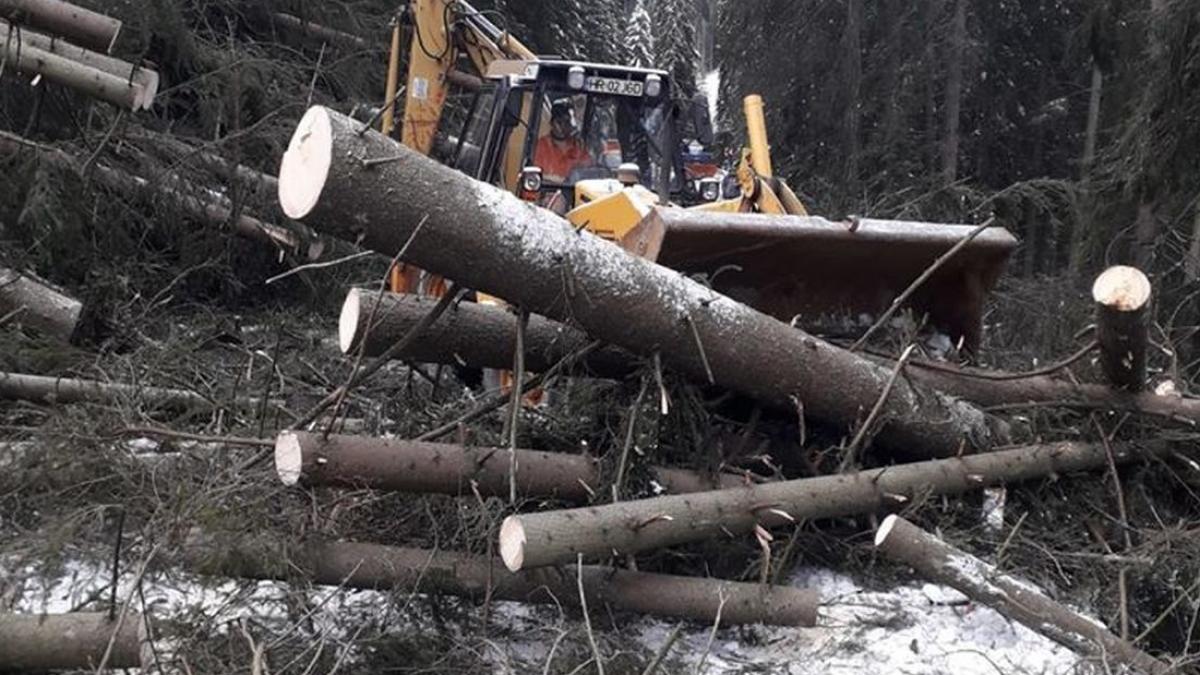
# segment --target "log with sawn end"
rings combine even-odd
[[[62,85],[95,99],[107,102],[127,110],[136,111],[142,108],[145,95],[145,89],[139,84],[84,63],[14,40],[5,40],[0,35],[0,60],[17,72],[32,76],[40,76],[51,82]]]
[[[486,368],[505,369],[511,367],[516,343],[516,317],[498,306],[459,301],[435,324],[427,328],[401,356],[410,361]],[[362,345],[368,357],[377,357],[410,332],[435,304],[435,299],[409,294],[382,294],[361,289],[350,289],[342,308],[339,323],[339,346],[344,353],[353,354]],[[570,354],[586,346],[591,341],[585,333],[533,314],[524,331],[526,367],[532,372],[543,372]],[[596,350],[581,362],[582,372],[604,377],[622,377],[636,371],[638,358],[626,351],[609,347]]]
[[[71,670],[92,670],[98,666],[108,650],[107,668],[141,668],[143,664],[143,648],[148,638],[144,616],[131,613],[126,615],[119,625],[107,612],[95,613],[80,612],[61,614],[0,614],[0,672]]]
[[[1169,672],[1168,665],[1112,634],[1102,623],[1078,613],[1051,599],[1029,583],[1002,573],[993,566],[956,548],[898,516],[892,514],[878,527],[874,545],[889,557],[912,567],[931,580],[951,587],[1041,634],[1080,653],[1102,659],[1106,664],[1119,663],[1133,668],[1138,672],[1155,674]]]
[[[60,0],[0,0],[0,17],[19,26],[27,24],[61,36],[84,47],[110,54],[121,30],[122,22],[106,15]]]
[[[26,29],[18,29],[0,18],[0,32],[20,48],[33,48],[42,50],[112,75],[140,89],[138,98],[130,102],[134,111],[151,108],[158,91],[160,78],[156,70],[131,63],[45,35]]]
[[[684,495],[675,495],[590,507],[510,516],[501,524],[499,552],[510,570],[518,570],[570,562],[580,553],[589,557],[625,554],[750,532],[756,525],[772,526],[816,519],[870,513],[887,506],[900,506],[919,494],[956,494],[1007,483],[1106,467],[1107,459],[1104,445],[1064,442],[937,460],[897,465],[860,472],[794,480]],[[1159,442],[1140,446],[1126,445],[1114,447],[1115,461],[1124,462],[1169,453],[1171,444]]]
[[[1115,388],[1128,391],[1138,391],[1144,388],[1146,379],[1146,356],[1150,316],[1148,311],[1152,294],[1152,287],[1146,275],[1136,268],[1125,266],[1112,266],[1097,277],[1091,290],[1097,313],[1096,336],[1100,354],[1100,365],[1106,377]]]
[[[78,379],[23,374],[0,371],[0,398],[24,400],[41,403],[64,404],[88,402],[101,403],[113,403],[123,401],[142,401],[153,407],[183,409],[218,409],[225,406],[193,391],[152,386],[143,386]],[[239,398],[232,402],[234,406],[245,409],[254,409],[261,406],[261,398]]]
[[[407,251],[406,261],[555,319],[571,319],[594,337],[643,354],[660,353],[663,361],[681,372],[791,411],[799,398],[808,414],[837,428],[848,429],[878,400],[889,379],[890,371],[721,295],[679,273],[634,256],[595,235],[579,231],[562,218],[501,189],[480,182],[401,145],[330,109],[314,106],[300,121],[279,172],[281,204],[286,214],[320,231],[393,256],[420,227]],[[971,405],[899,381],[882,409],[880,444],[914,456],[953,456],[968,448],[993,446],[1008,430]]]
[[[469,495],[476,491],[483,496],[504,496],[509,494],[510,451],[504,448],[478,447],[371,437],[283,431],[277,438],[275,448],[276,473],[284,484],[329,485],[409,492]],[[600,488],[601,472],[594,459],[588,456],[517,449],[517,489],[521,496],[533,498],[551,497],[573,502],[587,502]],[[666,493],[679,494],[745,485],[747,478],[732,474],[704,475],[698,472],[662,467],[651,467],[649,477]]]
[[[58,291],[43,281],[31,275],[0,267],[0,315],[15,323],[31,327],[40,332],[63,342],[70,342],[77,332],[83,307],[79,301]]]
[[[414,549],[353,542],[308,542],[289,548],[258,535],[244,536],[232,543],[219,543],[214,537],[194,532],[182,549],[184,565],[200,573],[257,579],[292,580],[366,590],[402,589],[406,593],[416,592],[532,603],[579,606],[577,568],[552,569],[513,574],[486,559],[455,552]],[[598,566],[582,566],[582,583],[590,610],[605,605],[622,610],[658,616],[675,617],[712,624],[719,614],[722,626],[759,623],[794,626],[815,626],[820,598],[816,592],[805,589],[632,571]]]

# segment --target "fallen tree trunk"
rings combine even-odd
[[[791,411],[798,400],[814,418],[847,430],[876,403],[890,378],[888,370],[718,294],[680,274],[638,258],[599,237],[575,230],[567,221],[499,189],[471,179],[370,130],[360,135],[361,125],[334,111],[315,106],[302,118],[280,167],[280,200],[286,214],[319,230],[389,255],[396,254],[419,227],[404,260],[552,318],[571,318],[596,338],[646,354],[657,352],[677,370]],[[954,456],[966,446],[988,447],[997,439],[987,417],[973,407],[929,391],[919,391],[901,379],[883,408],[881,444],[919,456]]]
[[[1148,278],[1138,269],[1125,266],[1115,266],[1109,268],[1095,279],[1092,291],[1097,313],[1096,336],[1100,352],[1100,363],[1105,376],[1114,387],[1128,391],[1141,391],[1146,385],[1146,357],[1149,323],[1149,308],[1152,291]]]
[[[430,326],[400,357],[414,362],[467,365],[473,367],[504,369],[511,367],[516,344],[516,317],[500,307],[460,301],[435,324]],[[345,354],[355,353],[361,344],[365,344],[365,356],[375,357],[400,340],[429,312],[436,300],[422,296],[373,292],[351,288],[343,305],[339,322],[339,346]],[[572,353],[586,346],[591,340],[582,332],[536,315],[530,317],[524,336],[526,368],[532,372],[542,372]],[[588,373],[604,377],[622,377],[636,370],[636,357],[628,352],[614,348],[598,349],[581,362],[581,367]],[[376,299],[381,299],[376,310]]]
[[[212,193],[201,193],[176,176],[164,176],[156,182],[101,165],[93,165],[87,175],[109,189],[128,194],[150,191],[157,197],[164,199],[193,219],[218,227],[230,225],[238,235],[274,246],[309,260],[316,260],[325,249],[320,240],[278,225],[267,223],[243,213],[234,215],[232,204],[227,199]],[[64,169],[81,172],[83,164],[67,152],[40,144],[0,130],[0,150],[7,152],[33,151],[43,158]]]
[[[0,17],[18,25],[27,24],[64,37],[84,47],[106,53],[110,53],[120,33],[122,22],[106,15],[59,0],[0,0]]]
[[[1002,573],[993,566],[947,544],[937,537],[922,530],[903,518],[891,514],[880,526],[875,537],[875,546],[890,558],[908,565],[933,581],[952,587],[976,601],[989,606],[1010,619],[1020,622],[1035,631],[1078,652],[1102,659],[1106,664],[1119,663],[1145,673],[1165,673],[1170,669],[1167,665],[1109,632],[1102,623],[1073,611],[1049,598],[1026,582]]]
[[[314,38],[332,45],[351,49],[368,50],[371,45],[364,38],[342,31],[304,20],[296,16],[281,12],[276,12],[271,15],[272,21],[277,25],[304,37]]]
[[[533,603],[579,606],[576,568],[515,574],[479,558],[459,553],[346,542],[310,542],[288,550],[257,537],[245,537],[231,547],[219,546],[197,535],[183,548],[184,563],[200,573],[258,579],[288,580],[293,579],[348,588],[446,594],[481,600],[490,593],[491,599]],[[589,608],[594,610],[603,605],[627,611],[713,623],[719,612],[722,625],[761,623],[796,626],[815,626],[819,598],[815,592],[805,589],[639,572],[595,566],[583,566],[582,581]]]
[[[332,435],[326,438],[321,433],[283,432],[277,438],[275,449],[276,473],[284,484],[327,485],[422,493],[468,495],[477,490],[481,496],[508,496],[510,480],[510,450],[501,448],[478,447],[345,435]],[[517,490],[524,497],[553,497],[567,501],[584,502],[600,491],[601,472],[592,457],[518,449],[517,454]],[[745,478],[729,474],[710,477],[696,472],[654,466],[649,475],[666,493],[679,494],[739,486],[746,482]]]
[[[9,317],[16,322],[33,328],[62,342],[70,342],[75,335],[78,328],[83,307],[81,302],[58,291],[36,277],[0,267],[0,316]]]
[[[216,409],[224,406],[192,391],[151,386],[143,386],[78,379],[49,377],[0,371],[0,398],[24,400],[41,403],[64,404],[85,402],[108,403],[130,400],[136,400],[164,408]],[[241,408],[253,408],[261,405],[259,398],[239,398],[232,403]]]
[[[758,524],[773,526],[800,521],[873,512],[885,506],[899,506],[918,494],[955,494],[1003,484],[1107,466],[1104,446],[1078,443],[1057,443],[954,458],[891,466],[873,470],[675,496],[669,496],[576,509],[516,515],[505,518],[500,531],[500,553],[509,570],[518,570],[570,562],[580,553],[589,556],[610,556],[614,551],[624,554],[749,532]],[[1168,452],[1168,444],[1158,443],[1141,452],[1131,445],[1114,448],[1117,462]]]
[[[0,614],[0,672],[20,671],[79,670],[94,670],[102,662],[111,638],[112,648],[107,661],[107,668],[142,668],[142,646],[146,639],[146,624],[142,617],[131,613],[126,615],[118,630],[117,622],[111,619],[108,613],[81,613],[62,614]]]
[[[0,36],[4,46],[0,51],[0,59],[18,72],[28,75],[37,75],[90,97],[136,112],[142,107],[145,94],[142,86],[80,62],[25,44],[18,40],[7,40]]]
[[[0,19],[0,39],[11,40],[12,44],[22,49],[30,47],[48,52],[109,74],[124,81],[128,84],[140,88],[139,97],[133,103],[133,110],[150,109],[159,89],[159,74],[153,69],[143,67],[48,36],[26,29],[14,26]]]

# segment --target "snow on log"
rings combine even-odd
[[[555,319],[571,319],[593,336],[643,354],[660,352],[664,361],[693,378],[707,380],[781,408],[794,410],[796,398],[815,419],[847,430],[875,405],[890,378],[888,370],[749,308],[671,270],[633,256],[595,235],[578,231],[565,220],[500,189],[481,183],[370,130],[360,135],[361,124],[319,105],[310,109],[299,124],[280,166],[280,201],[285,213],[326,233],[393,256],[420,226],[404,260]],[[967,448],[991,446],[1004,432],[976,408],[930,391],[918,390],[901,379],[883,407],[881,444],[917,456],[955,456]]]
[[[0,36],[4,46],[0,50],[0,60],[16,71],[27,76],[40,76],[51,82],[62,85],[92,98],[104,101],[133,112],[142,108],[145,93],[141,85],[83,63],[22,43],[18,40],[7,40]]]
[[[159,74],[153,69],[143,67],[48,36],[23,28],[16,28],[0,18],[0,39],[9,39],[21,49],[33,48],[45,51],[112,75],[139,89],[139,96],[133,103],[133,110],[150,109],[159,89]]]
[[[86,402],[103,403],[113,403],[123,401],[141,401],[154,407],[185,409],[211,409],[224,407],[194,391],[149,386],[141,386],[119,383],[109,383],[92,380],[50,377],[0,371],[0,398],[23,400],[51,404],[65,404]],[[239,398],[231,403],[242,408],[253,408],[260,405],[260,398]]]
[[[1092,294],[1097,313],[1096,336],[1100,352],[1100,363],[1105,376],[1115,388],[1130,391],[1138,391],[1144,388],[1146,379],[1146,353],[1148,340],[1149,310],[1152,288],[1147,276],[1135,267],[1112,266],[1098,276],[1093,285]]]
[[[262,221],[244,213],[235,215],[230,201],[217,193],[199,190],[176,176],[165,175],[152,182],[145,178],[97,164],[90,167],[88,176],[111,190],[132,195],[147,189],[198,221],[222,228],[232,223],[233,230],[240,236],[270,245],[309,260],[318,259],[325,248],[320,240],[305,233]],[[82,171],[83,163],[65,151],[40,144],[4,131],[0,131],[0,151],[7,152],[33,151],[45,160],[68,170]]]
[[[504,369],[511,368],[516,342],[516,316],[500,307],[468,302],[458,302],[435,324],[431,326],[400,356],[414,362],[467,365],[473,367]],[[374,292],[351,288],[343,305],[339,322],[339,346],[344,353],[354,353],[365,340],[365,354],[371,357],[378,356],[406,335],[430,310],[437,300],[420,296]],[[525,330],[526,368],[532,372],[545,371],[563,358],[587,345],[591,340],[582,332],[533,314]],[[581,369],[588,373],[605,377],[622,377],[636,370],[636,357],[628,352],[614,348],[599,349],[581,362]]]
[[[691,494],[668,496],[575,509],[509,516],[501,525],[499,550],[506,565],[512,571],[574,561],[579,552],[589,557],[631,553],[750,532],[755,525],[774,526],[800,521],[873,512],[888,505],[897,506],[918,495],[961,493],[1001,484],[1106,467],[1106,454],[1103,445],[1064,442],[961,457],[892,466],[860,472],[802,479]],[[1116,461],[1124,462],[1169,451],[1168,443],[1155,443],[1142,448],[1129,445],[1115,447]]]
[[[275,448],[276,473],[284,484],[329,485],[409,492],[469,495],[477,490],[482,496],[505,496],[509,494],[510,452],[507,448],[477,447],[358,436],[297,432],[287,431],[277,437]],[[595,460],[589,456],[518,449],[517,454],[517,488],[522,496],[535,498],[552,497],[566,501],[585,502],[600,490],[602,477]],[[667,492],[676,494],[739,486],[746,481],[743,477],[727,474],[711,477],[684,470],[655,467],[650,470],[651,478]]]
[[[107,668],[142,668],[142,653],[147,634],[145,622],[141,616],[131,613],[126,615],[120,625],[106,613],[80,613],[61,614],[0,614],[0,672],[67,670],[94,670],[103,660],[111,639],[112,649],[107,662]]]
[[[0,0],[0,17],[18,25],[27,24],[61,36],[84,47],[110,54],[120,32],[123,22],[91,10],[59,0]]]
[[[0,266],[0,316],[7,317],[15,323],[31,327],[40,332],[63,342],[70,342],[77,330],[83,308],[82,303],[62,293],[36,277],[5,268]]]
[[[331,45],[350,49],[365,50],[370,49],[370,44],[364,38],[342,31],[304,20],[299,17],[281,12],[274,12],[271,16],[273,22],[278,26],[302,36],[311,38],[325,42]]]
[[[951,546],[900,517],[892,514],[884,520],[876,533],[875,546],[890,558],[910,566],[933,581],[950,586],[979,602],[1047,637],[1076,651],[1102,660],[1107,664],[1120,663],[1143,673],[1165,673],[1170,669],[1167,665],[1114,635],[1100,622],[1080,614],[1052,600],[1031,584],[1003,573],[979,559]]]
[[[459,553],[346,542],[310,542],[287,550],[258,536],[246,536],[231,545],[218,545],[205,535],[194,535],[183,549],[184,563],[199,573],[267,580],[295,580],[350,588],[455,595],[482,601],[489,589],[491,599],[541,604],[579,605],[576,567],[515,574],[484,559]],[[722,626],[759,623],[794,626],[815,626],[820,597],[808,589],[640,572],[596,566],[584,566],[582,576],[589,609],[595,611],[601,606],[658,616],[682,618],[712,624],[719,611]]]

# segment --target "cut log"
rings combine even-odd
[[[404,260],[552,318],[571,319],[596,338],[645,354],[657,352],[676,370],[792,411],[798,398],[813,418],[846,430],[875,404],[890,377],[888,370],[751,309],[673,271],[634,256],[593,234],[578,231],[559,216],[444,166],[371,130],[360,135],[361,124],[329,109],[315,106],[301,119],[280,169],[280,201],[286,214],[321,231],[389,255],[397,253],[422,222]],[[1001,434],[978,409],[930,391],[920,391],[901,380],[884,407],[881,444],[916,456],[954,456],[965,447],[989,447]]]
[[[238,235],[270,245],[309,260],[319,259],[325,245],[319,239],[302,232],[262,221],[244,213],[234,216],[232,204],[221,195],[196,189],[177,177],[169,175],[161,176],[154,182],[122,171],[97,164],[92,166],[88,175],[109,189],[128,194],[150,191],[196,220],[217,227],[224,227],[232,223],[232,228]],[[43,145],[0,130],[0,152],[14,152],[31,151],[37,153],[39,157],[61,168],[78,172],[82,170],[83,163],[65,151]]]
[[[132,613],[126,615],[118,630],[117,622],[109,617],[109,613],[70,613],[43,615],[0,614],[0,672],[68,670],[93,670],[102,662],[111,638],[112,649],[107,662],[107,668],[141,668],[143,664],[142,655],[147,633],[145,620],[140,616]]]
[[[509,449],[487,447],[473,447],[382,438],[298,432],[283,432],[277,438],[275,449],[276,473],[285,485],[299,484],[355,487],[407,492],[470,495],[477,490],[482,496],[507,496],[509,492]],[[548,497],[583,503],[600,490],[601,473],[592,457],[517,449],[517,487],[521,497]],[[747,481],[744,477],[728,474],[711,477],[685,470],[655,467],[649,473],[665,492],[677,494],[740,486]]]
[[[60,35],[81,46],[105,53],[110,53],[120,33],[122,22],[106,15],[59,0],[0,0],[0,17],[17,25],[27,24],[55,35]]]
[[[370,44],[364,38],[342,31],[304,20],[296,16],[281,12],[276,12],[271,15],[272,21],[278,26],[283,28],[300,36],[315,39],[338,47],[361,50],[370,50]]]
[[[1114,266],[1106,270],[1095,280],[1092,291],[1097,313],[1096,336],[1100,351],[1100,363],[1105,376],[1115,388],[1130,391],[1139,391],[1144,388],[1146,379],[1146,353],[1148,340],[1149,308],[1152,290],[1149,280],[1139,269],[1126,266]]]
[[[1101,659],[1107,664],[1119,663],[1144,673],[1166,673],[1169,666],[1112,634],[1102,623],[1073,611],[1048,597],[1027,582],[1002,573],[993,566],[950,545],[895,514],[884,519],[876,534],[875,546],[890,558],[910,566],[933,581],[950,586],[979,602],[1047,637],[1080,653]]]
[[[0,267],[0,316],[10,317],[13,322],[31,327],[46,335],[63,342],[70,342],[75,335],[78,328],[83,307],[81,303],[53,288],[45,282],[31,275]]]
[[[30,76],[40,76],[51,82],[70,88],[89,97],[104,101],[128,110],[136,111],[142,108],[145,92],[141,85],[77,61],[22,43],[18,40],[9,41],[0,37],[5,46],[0,51],[0,59],[18,72]]]
[[[387,590],[453,595],[482,600],[489,592],[492,599],[532,603],[579,606],[576,568],[515,574],[479,558],[458,553],[347,542],[312,542],[287,550],[258,536],[245,537],[231,546],[217,546],[200,534],[183,547],[184,563],[200,573],[257,579],[293,580],[358,589]],[[713,623],[719,610],[722,625],[762,623],[795,626],[815,626],[819,596],[807,589],[648,573],[594,566],[583,567],[583,585],[590,610],[606,605],[620,610]]]
[[[417,362],[501,369],[511,368],[515,347],[516,317],[500,307],[460,301],[434,325],[428,328],[400,357]],[[383,294],[377,311],[375,305],[380,293],[351,288],[343,305],[339,322],[339,346],[345,354],[355,353],[365,337],[365,355],[375,358],[406,335],[429,311],[436,301],[427,297],[399,294]],[[591,340],[582,332],[538,316],[531,316],[525,333],[526,367],[530,372],[543,372],[568,355],[586,346]],[[602,348],[583,359],[581,366],[584,371],[601,377],[622,377],[636,370],[637,360],[631,353],[615,348]]]
[[[45,35],[23,28],[15,27],[0,19],[0,39],[10,40],[20,48],[32,47],[104,72],[140,88],[140,98],[134,102],[134,110],[149,109],[152,105],[159,87],[159,75],[156,70],[143,67]]]
[[[91,380],[49,377],[0,371],[0,398],[23,400],[40,403],[55,404],[65,404],[86,402],[103,403],[114,403],[124,401],[140,401],[156,407],[182,409],[213,409],[223,407],[220,403],[216,403],[195,392],[185,390],[148,386],[138,386],[120,383],[109,383]],[[239,398],[231,403],[241,408],[254,408],[261,405],[259,398]]]
[[[955,494],[1001,484],[1106,467],[1105,447],[1079,443],[1056,443],[962,457],[891,466],[857,473],[818,477],[684,495],[660,497],[601,506],[510,516],[501,525],[499,550],[506,565],[512,571],[570,562],[580,553],[590,557],[625,554],[750,532],[758,524],[772,526],[814,519],[870,513],[887,506],[900,506],[914,496],[925,494]],[[1129,445],[1114,448],[1115,460],[1124,462],[1169,451],[1169,445],[1161,442],[1142,449]]]

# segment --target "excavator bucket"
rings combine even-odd
[[[620,241],[631,252],[687,274],[698,275],[715,290],[784,321],[792,321],[810,331],[847,336],[863,330],[940,257],[974,230],[974,226],[866,219],[837,223],[819,217],[710,212],[657,207]],[[973,353],[980,346],[984,300],[996,282],[1018,241],[1004,228],[988,228],[950,258],[912,295],[906,305],[929,325]]]

